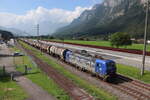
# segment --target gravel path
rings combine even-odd
[[[40,87],[35,84],[30,80],[23,76],[18,72],[15,69],[13,61],[14,58],[10,56],[12,55],[11,51],[7,47],[6,45],[2,45],[3,48],[0,51],[0,67],[3,66],[7,67],[6,68],[6,71],[10,73],[13,73],[18,76],[15,77],[16,82],[26,91],[29,96],[30,97],[26,100],[57,100],[49,94]]]
[[[26,100],[55,100],[57,99],[53,99],[55,98],[51,96],[41,88],[39,87],[35,84],[34,84],[28,79],[22,76],[21,77],[17,77],[16,79],[18,84],[23,88],[24,88],[25,91],[29,93],[28,94],[31,96]]]

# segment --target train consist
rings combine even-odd
[[[31,39],[20,39],[30,45],[35,47],[36,48],[41,49],[42,51],[47,53],[51,55],[59,58],[65,62],[73,65],[77,67],[78,68],[79,68],[83,71],[87,71],[93,73],[91,74],[99,76],[104,80],[106,81],[109,77],[109,79],[115,76],[116,76],[116,65],[114,61],[110,60],[106,60],[99,58],[96,57],[84,52],[85,53],[79,52],[75,52],[71,50],[65,48],[59,47],[52,45],[51,46],[49,42],[39,40],[39,41]]]

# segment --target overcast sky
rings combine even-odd
[[[74,19],[78,17],[85,9],[91,9],[92,6],[97,3],[101,3],[103,1],[101,0],[0,0],[0,26],[12,28],[16,28],[27,32],[30,33],[35,34],[35,29],[34,29],[36,24],[39,23],[41,24],[41,28],[42,28],[40,33],[42,34],[46,34],[51,33],[58,28],[68,24]]]

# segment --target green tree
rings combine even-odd
[[[132,41],[130,35],[126,33],[122,32],[119,32],[112,34],[110,38],[110,41],[112,46],[116,46],[117,48],[121,46],[125,46],[126,47],[128,45],[132,45]]]
[[[49,39],[56,39],[52,36],[49,36]]]
[[[14,37],[12,33],[7,31],[1,30],[0,31],[1,36],[5,42],[6,41],[7,41]]]

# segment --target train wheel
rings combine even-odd
[[[97,75],[92,73],[91,76],[93,77],[97,77],[95,76]]]
[[[103,77],[103,81],[107,82],[109,77],[109,75],[108,77],[107,75]]]

